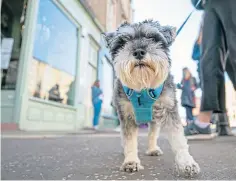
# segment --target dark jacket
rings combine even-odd
[[[192,59],[198,62],[199,60],[200,62],[200,46],[197,42],[197,40],[194,45],[192,55]]]
[[[199,78],[200,78],[200,46],[197,42],[197,40],[194,45],[192,55],[192,59],[197,62],[197,70]]]
[[[184,80],[184,78],[181,82],[181,84],[179,84],[178,83],[177,88],[182,90],[181,99],[181,103],[183,107],[195,107],[195,94],[194,92],[198,87],[196,80],[193,76],[192,78],[188,80]]]

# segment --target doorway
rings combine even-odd
[[[114,74],[112,65],[109,60],[105,57],[104,56],[103,63],[103,72],[102,84],[102,88],[104,95],[103,109],[103,113],[104,115],[108,115],[112,116],[113,114],[113,107],[111,106],[112,104],[113,90],[114,78]]]
[[[4,124],[12,124],[16,126],[18,120],[13,120],[15,103],[17,77],[19,65],[21,49],[22,33],[24,29],[24,25],[26,14],[27,0],[2,0],[1,7],[1,66],[1,123],[2,130]]]

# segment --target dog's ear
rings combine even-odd
[[[112,41],[115,36],[116,33],[114,32],[110,32],[106,33],[102,33],[102,39],[105,44],[106,47],[109,48],[110,48],[111,44]]]
[[[176,37],[176,27],[170,26],[162,26],[160,32],[161,30],[161,32],[165,38],[168,46],[170,46],[174,41]]]

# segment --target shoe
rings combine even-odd
[[[211,134],[212,133],[211,129],[211,125],[210,123],[207,127],[203,128],[200,127],[194,123],[195,130],[196,129],[199,133],[200,134]]]
[[[212,133],[211,129],[211,125],[209,124],[207,127],[203,128],[200,127],[193,122],[193,123],[190,124],[185,127],[184,130],[185,136],[195,135],[200,134],[210,134]]]
[[[94,126],[93,128],[94,130],[98,130],[100,128],[98,126]]]
[[[185,136],[196,135],[200,133],[195,129],[195,128],[193,123],[189,124],[186,124],[188,125],[184,127],[184,132]]]

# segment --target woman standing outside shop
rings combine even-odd
[[[98,129],[99,122],[101,109],[102,108],[103,98],[103,93],[101,89],[100,88],[100,81],[98,80],[96,80],[91,88],[92,90],[92,100],[94,111],[93,123],[93,127],[94,129]]]
[[[194,119],[192,111],[195,106],[195,95],[194,91],[197,89],[197,85],[196,80],[192,75],[189,69],[188,68],[184,68],[183,71],[183,78],[180,84],[177,85],[177,88],[182,90],[181,101],[182,106],[186,109],[186,118],[187,124],[192,123]]]

